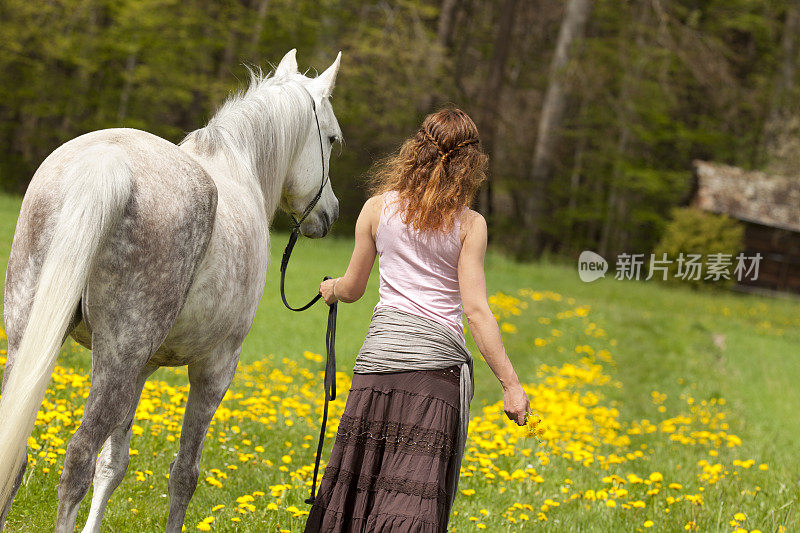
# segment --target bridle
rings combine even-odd
[[[297,232],[299,235],[299,228],[302,223],[311,213],[320,199],[325,186],[329,180],[329,176],[325,172],[325,162],[323,144],[320,124],[316,107],[316,103],[313,97],[304,86],[303,88],[310,98],[318,134],[320,150],[322,177],[321,184],[317,192],[314,197],[304,210],[301,215],[299,220],[295,218],[294,214],[289,213],[294,223],[292,231],[293,233]]]
[[[315,489],[319,468],[324,439],[329,406],[329,402],[335,400],[336,392],[335,333],[336,335],[337,303],[333,303],[329,307],[328,319],[325,339],[326,349],[326,359],[324,379],[324,406],[310,497],[304,502],[313,505],[315,498]],[[300,226],[313,210],[318,202],[329,179],[325,172],[325,161],[322,135],[315,101],[312,95],[303,87],[310,97],[318,133],[321,159],[322,177],[320,187],[313,199],[304,210],[298,219],[290,213],[292,219],[294,223],[289,239],[282,256],[280,271],[280,291],[283,304],[291,311],[300,312],[308,309],[321,298],[321,294],[317,294],[306,304],[298,308],[293,307],[287,302],[284,285],[286,270],[295,244],[300,234]],[[328,275],[323,280],[331,279]]]

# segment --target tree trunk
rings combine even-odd
[[[217,75],[217,79],[225,79],[231,75],[231,68],[233,63],[237,41],[237,32],[233,29],[229,31],[226,44],[218,70]]]
[[[238,55],[245,44],[243,40],[242,28],[244,27],[243,20],[247,15],[247,10],[237,9],[231,9],[227,14],[226,24],[228,29],[225,41],[225,46],[222,52],[219,64],[217,66],[216,81],[221,82],[229,79],[232,73]],[[222,96],[221,94],[216,94],[214,98]],[[213,102],[215,107],[218,102]]]
[[[437,44],[442,48],[446,49],[450,47],[453,28],[454,15],[458,4],[458,0],[443,0],[440,14],[437,25]]]
[[[797,35],[800,30],[800,0],[795,0],[790,3],[787,9],[785,25],[782,41],[782,62],[781,75],[779,87],[784,96],[794,89],[798,52],[797,45]]]
[[[73,124],[81,119],[89,104],[87,100],[92,76],[91,67],[86,63],[80,63],[74,76],[74,83],[70,89],[69,103],[64,111],[60,125],[57,130],[58,134],[57,140],[65,141],[74,135],[75,128]],[[103,29],[98,27],[98,6],[89,6],[87,9],[86,20],[82,22],[80,11],[73,13],[73,20],[77,25],[82,23],[81,34],[82,32],[80,55],[84,57],[91,57],[96,50],[98,32]]]
[[[219,85],[223,84],[225,80],[229,79],[232,73],[236,53],[237,45],[240,39],[240,33],[235,29],[238,20],[231,19],[229,23],[231,27],[228,32],[225,46],[219,63],[217,67],[216,79]],[[216,108],[225,97],[225,93],[217,90],[211,92],[211,107]]]
[[[572,56],[573,43],[583,37],[592,5],[591,0],[569,0],[558,35],[555,52],[549,68],[548,85],[545,95],[540,118],[535,149],[529,177],[530,188],[523,212],[523,230],[525,234],[518,255],[525,256],[539,256],[543,249],[542,232],[539,226],[545,215],[546,203],[545,197],[553,174],[556,143],[562,126],[568,91],[565,82],[565,70]]]
[[[452,77],[458,99],[474,100],[476,95],[469,91],[467,81],[474,73],[475,64],[473,58],[470,54],[470,49],[475,46],[472,33],[477,20],[481,20],[482,14],[481,9],[490,10],[486,4],[480,3],[476,4],[476,0],[462,0],[459,4],[453,18],[453,27],[458,31],[453,31],[450,36],[450,41],[452,69]]]
[[[263,31],[270,0],[259,0],[256,19],[251,37],[248,56],[253,62],[258,62],[258,58],[256,56]]]
[[[568,249],[573,250],[577,248],[575,243],[576,221],[575,213],[578,207],[578,196],[580,192],[581,184],[581,176],[583,172],[583,162],[584,156],[587,146],[587,135],[583,134],[579,139],[574,153],[572,170],[570,176],[570,182],[568,204],[568,217],[569,222],[564,241],[566,242]],[[579,115],[583,115],[584,107],[582,104]]]
[[[506,0],[502,6],[494,42],[493,53],[490,65],[489,74],[483,92],[483,103],[481,107],[480,128],[481,141],[484,148],[490,156],[495,153],[496,134],[499,117],[498,109],[501,99],[505,69],[511,46],[516,15],[517,0]],[[480,210],[490,224],[493,216],[493,198],[492,183],[495,173],[490,170],[488,179],[480,195]],[[494,168],[494,158],[492,158],[492,168]]]
[[[448,56],[451,47],[454,24],[456,9],[459,3],[458,0],[443,0],[437,24],[437,36],[436,41],[437,49],[434,53],[434,57],[433,68],[438,71],[442,69],[443,65],[443,60]],[[433,110],[438,96],[430,92],[421,100],[419,108],[421,114],[426,114]]]
[[[632,133],[632,126],[636,111],[633,105],[635,94],[634,85],[641,77],[648,60],[645,54],[646,43],[644,34],[651,12],[650,6],[645,2],[640,2],[641,12],[634,18],[635,46],[640,56],[632,58],[628,49],[630,40],[625,37],[621,38],[619,47],[620,63],[624,69],[619,97],[617,130],[619,135],[614,156],[614,161],[599,247],[599,254],[605,256],[611,252],[618,253],[622,248],[622,234],[620,226],[626,216],[628,200],[626,190],[622,183],[625,177],[623,173],[623,160],[630,148]],[[633,63],[628,62],[633,58]]]
[[[128,107],[132,90],[134,76],[137,63],[138,53],[138,48],[130,52],[126,60],[126,64],[124,76],[124,84],[121,92],[118,106],[117,119],[118,125],[121,127],[127,117]]]
[[[621,212],[621,192],[620,181],[622,180],[621,171],[621,159],[627,151],[630,137],[629,114],[625,112],[620,114],[619,126],[620,130],[616,150],[615,161],[607,198],[607,202],[600,240],[599,249],[599,254],[605,256],[608,252],[619,222],[619,216]],[[623,87],[622,100],[626,98],[627,92]]]
[[[790,97],[795,89],[796,66],[798,57],[798,42],[797,35],[800,30],[800,0],[792,0],[787,7],[786,15],[781,43],[781,64],[771,97],[770,110],[766,118],[762,135],[761,150],[762,158],[768,163],[777,156],[779,157],[781,137],[786,127],[785,122],[789,120],[791,113]]]

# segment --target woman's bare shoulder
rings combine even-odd
[[[467,235],[474,231],[479,231],[481,227],[486,228],[486,223],[484,217],[478,212],[469,208],[467,208],[463,214],[461,219],[460,232],[460,239],[462,244]]]
[[[384,195],[385,194],[381,193],[372,196],[367,199],[365,203],[365,206],[369,206],[371,207],[375,205],[380,203],[382,200]]]
[[[377,234],[377,227],[380,220],[381,213],[384,200],[384,193],[377,194],[368,198],[364,204],[360,217],[365,217],[370,227],[370,232],[374,240]]]
[[[364,210],[369,212],[372,216],[373,215],[377,216],[384,202],[385,193],[379,193],[367,199],[364,205]]]

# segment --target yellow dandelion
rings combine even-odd
[[[512,334],[517,333],[518,330],[516,326],[512,324],[507,322],[503,322],[501,325],[501,329],[503,332]]]

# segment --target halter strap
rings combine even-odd
[[[293,231],[298,230],[303,221],[307,218],[318,202],[329,179],[329,175],[326,175],[325,168],[325,164],[323,144],[320,125],[315,101],[313,97],[304,86],[303,88],[310,98],[317,128],[319,141],[322,173],[322,178],[320,187],[315,196],[302,213],[298,221],[293,214],[289,213],[294,223]]]

